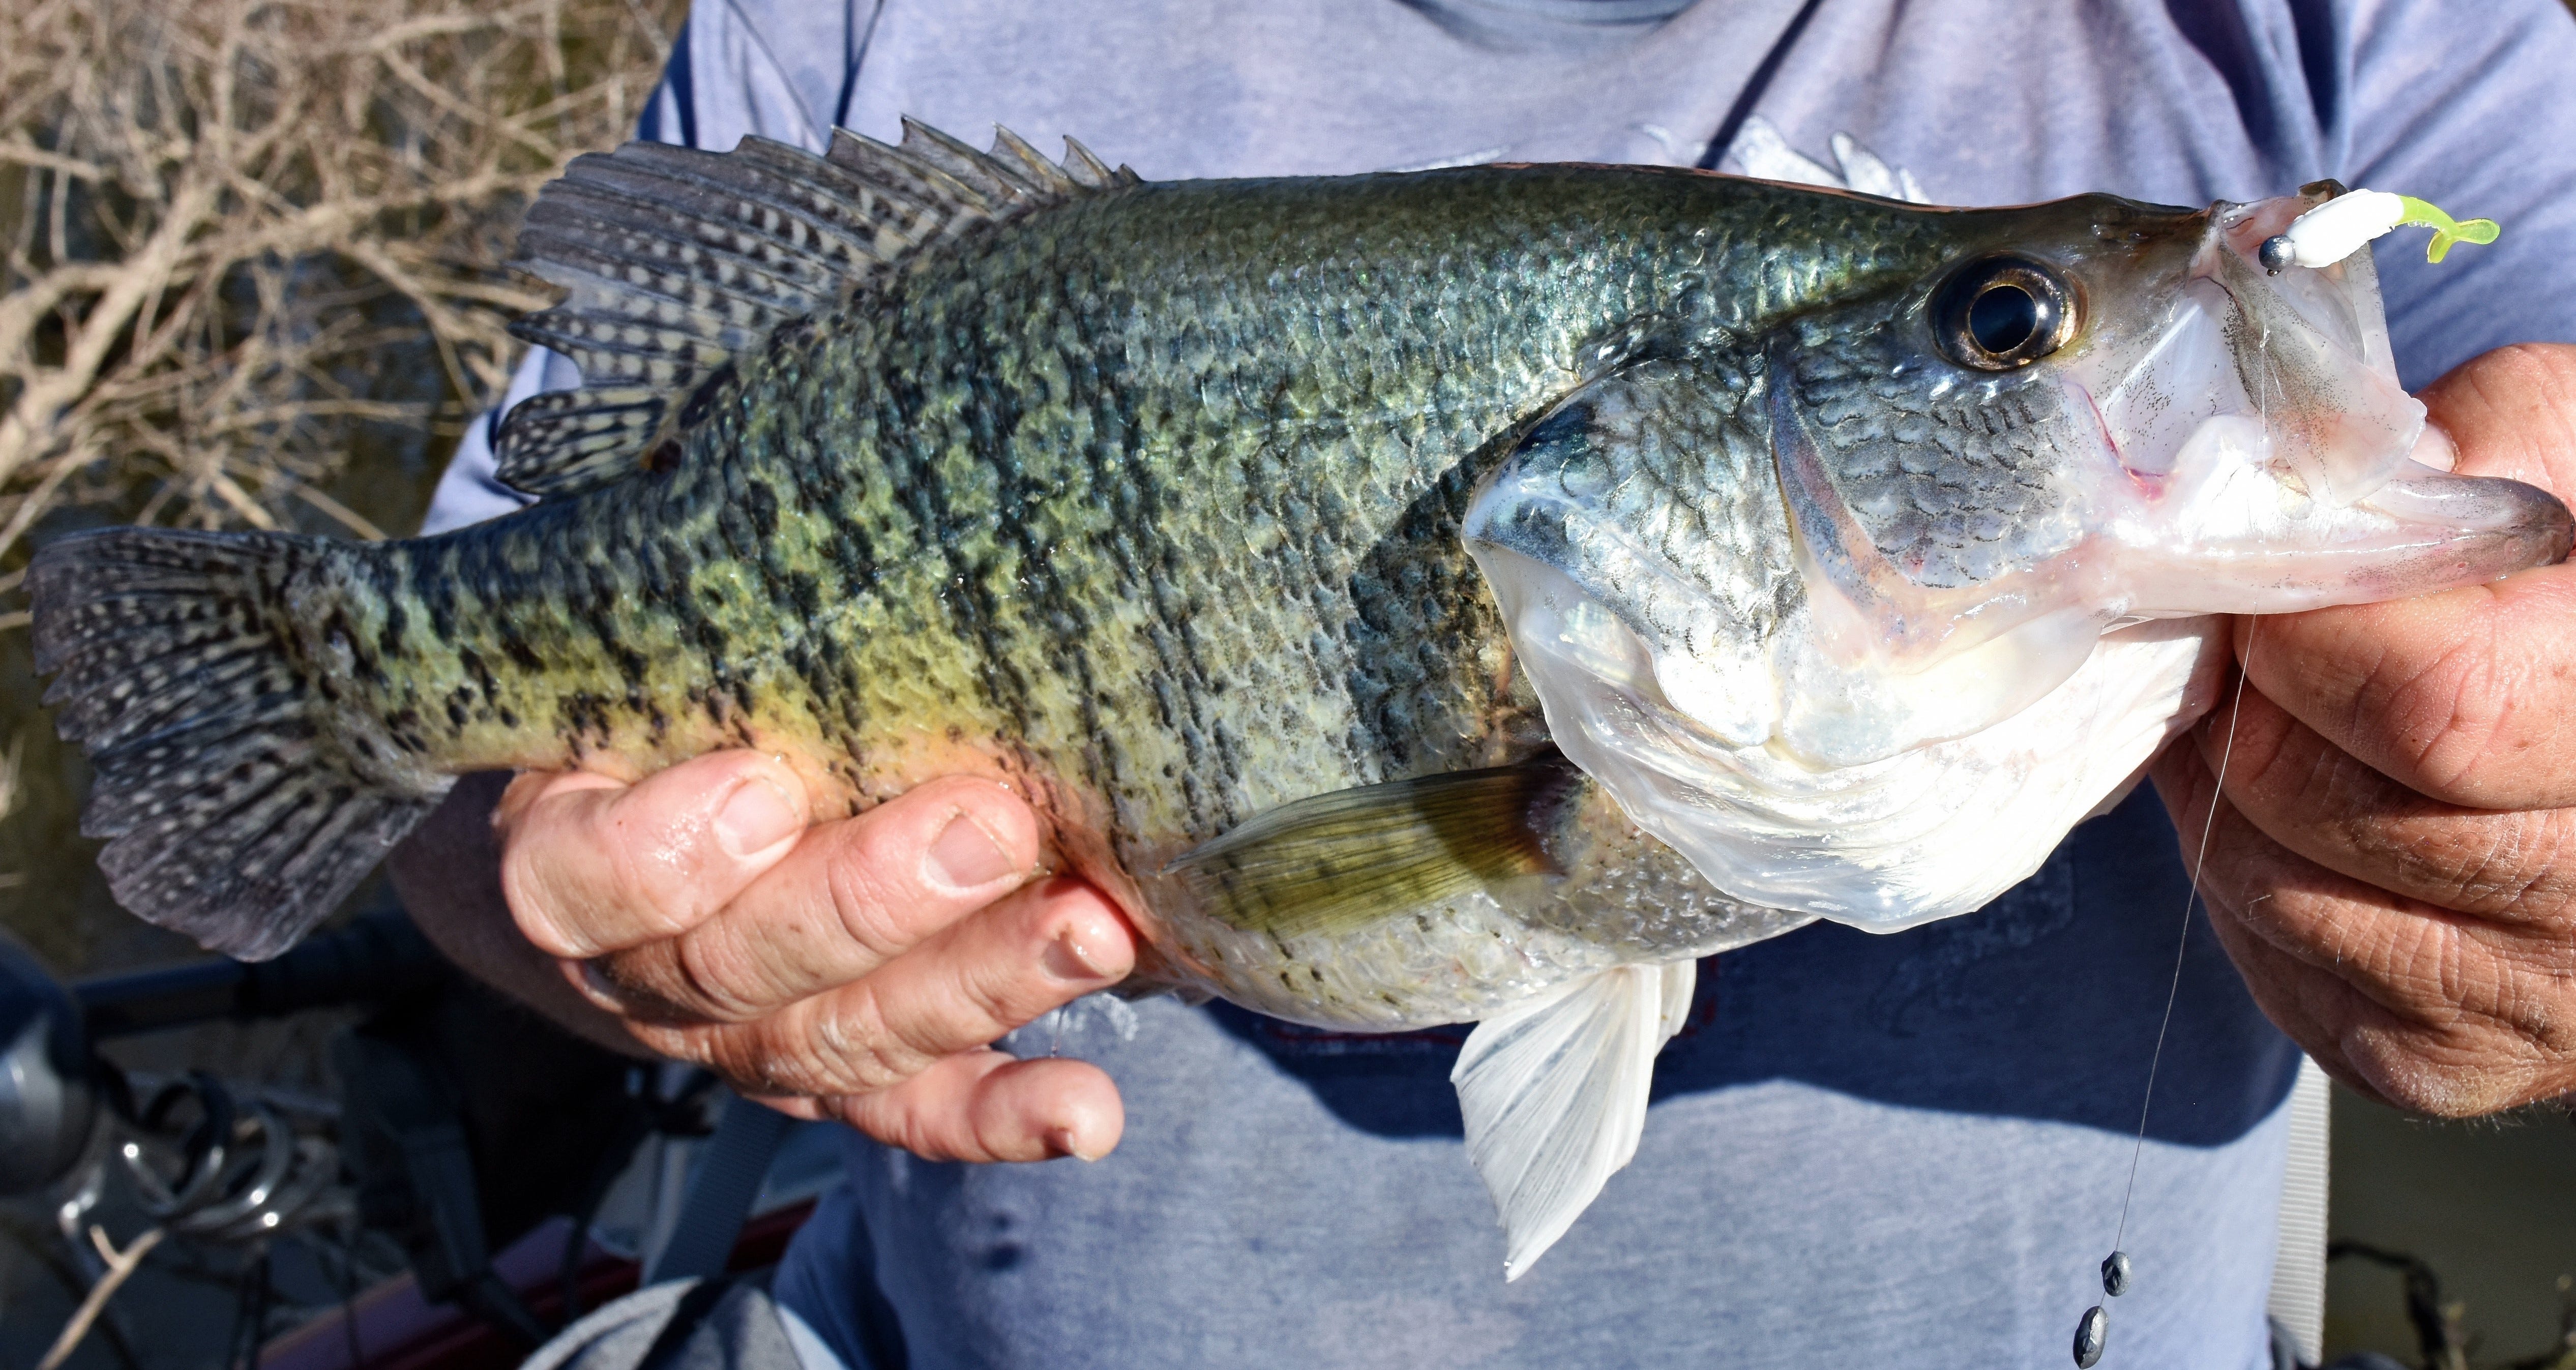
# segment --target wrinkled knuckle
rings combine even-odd
[[[2447,858],[2458,905],[2512,912],[2523,917],[2547,916],[2542,893],[2551,880],[2545,825],[2531,822],[2528,815],[2506,814],[2478,823],[2447,852],[2434,852],[2435,859]]]
[[[920,1073],[948,1054],[933,1025],[913,1015],[886,1014],[881,1000],[872,994],[859,996],[859,1005],[853,1009],[856,1033],[845,1031],[842,1013],[826,1014],[824,1022],[835,1027],[836,1040],[849,1042],[860,1069],[867,1072],[875,1087],[886,1087]]]
[[[826,890],[837,924],[852,943],[879,959],[889,959],[905,950],[912,939],[905,935],[903,912],[910,900],[899,880],[888,877],[884,855],[862,846],[852,848],[849,855],[826,864]]]
[[[2537,954],[2531,961],[2509,965],[2489,1017],[2518,1044],[2560,1063],[2576,1060],[2576,967],[2571,967],[2569,950],[2561,946]]]
[[[2489,829],[2476,834],[2436,837],[2405,853],[2439,903],[2455,908],[2490,905],[2515,882],[2512,869],[2515,863],[2506,836]]]
[[[2571,900],[2576,900],[2576,809],[2560,808],[2524,818],[2517,830],[2526,838],[2521,866],[2527,877],[2516,897],[2530,917],[2564,922],[2571,915]]]
[[[2571,1020],[2563,987],[2558,994],[2546,996],[2517,996],[2507,1004],[2499,1015],[2501,1023],[2519,1040],[2545,1056],[2562,1062],[2576,1058],[2576,1020]]]
[[[758,962],[745,956],[737,943],[729,938],[686,936],[672,942],[669,980],[680,998],[702,1016],[720,1022],[749,1022],[775,1010],[782,995]]]
[[[2431,919],[2410,919],[2419,941],[2414,953],[2427,972],[2424,991],[2430,996],[2436,1017],[2476,1004],[2493,1002],[2499,989],[2499,968],[2491,958],[2483,956],[2450,924]]]
[[[876,996],[863,990],[841,995],[801,1026],[784,1049],[801,1062],[810,1079],[830,1082],[830,1092],[872,1092],[890,1088],[919,1073],[937,1058],[915,1048],[888,1021]]]
[[[1059,1006],[1072,993],[1043,973],[1034,962],[1011,958],[998,958],[974,968],[962,978],[961,995],[965,1016],[957,1025],[957,1036],[975,1038],[975,1045],[988,1045],[1034,1018]]]
[[[2229,769],[2227,793],[2287,797],[2298,796],[2321,781],[2320,763],[2329,759],[2313,746],[2304,746],[2298,725],[2276,707],[2265,701],[2259,709],[2251,704],[2237,711],[2232,730],[2217,735],[2218,744],[2227,756]]]
[[[778,1032],[774,1023],[758,1023],[732,1026],[705,1034],[702,1062],[743,1092],[779,1096],[818,1096],[841,1092],[807,1043],[795,1034]]]

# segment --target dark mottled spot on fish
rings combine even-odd
[[[507,627],[494,634],[505,658],[521,671],[538,675],[544,671],[544,661],[522,635]]]
[[[693,429],[704,423],[725,390],[735,383],[735,367],[730,361],[713,370],[693,391],[680,410],[677,422],[681,429]]]
[[[497,702],[498,696],[497,678],[480,653],[469,647],[460,647],[457,651],[458,664],[471,680],[487,705]]]
[[[809,623],[822,613],[821,581],[811,572],[791,571],[784,578],[790,600],[800,619]]]
[[[739,498],[741,508],[750,521],[756,537],[762,544],[775,537],[779,526],[780,504],[775,491],[765,482],[758,480],[745,480]]]
[[[641,701],[641,689],[648,676],[650,663],[643,654],[603,634],[603,640],[618,668],[622,679],[629,687],[629,697],[639,705]]]

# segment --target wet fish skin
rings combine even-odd
[[[1309,794],[1513,760],[1543,745],[1545,733],[1455,525],[1481,469],[1564,392],[1646,348],[1699,349],[1867,279],[1919,276],[1946,250],[1918,213],[1752,183],[1646,169],[1444,171],[1372,180],[1146,186],[1019,225],[735,363],[667,470],[432,540],[331,549],[355,726],[438,771],[582,765],[635,776],[724,744],[781,750],[855,811],[939,773],[1000,768],[1045,801],[1069,858],[1100,879],[1148,872],[1256,814]],[[1668,457],[1719,429],[1754,498],[1688,500],[1718,545],[1781,533],[1750,438],[1732,419],[1740,394],[1672,395]],[[1643,854],[1680,923],[1747,917],[1661,854]],[[1733,558],[1774,599],[1797,594],[1786,558],[1744,545]],[[1868,246],[1790,258],[1771,246],[1782,236]],[[1347,1021],[1350,1010],[1282,1004],[1300,1016]],[[1553,899],[1548,922],[1582,923]]]

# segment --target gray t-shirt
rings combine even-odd
[[[2077,830],[2040,874],[1979,914],[1881,938],[1825,924],[1711,961],[1690,1026],[1666,1049],[1637,1159],[1526,1279],[1505,1286],[1491,1207],[1464,1156],[1447,1073],[1464,1030],[1354,1038],[1212,1007],[1088,1000],[1009,1039],[1023,1053],[1058,1050],[1103,1064],[1127,1097],[1127,1140],[1103,1162],[981,1167],[927,1163],[852,1137],[848,1178],[791,1248],[776,1290],[853,1367],[1080,1366],[2059,1366],[2113,1236],[2188,890],[2171,830],[2151,794]],[[834,122],[890,139],[904,113],[973,139],[998,121],[1042,144],[1064,132],[1150,178],[1362,171],[1498,159],[1693,163],[1965,204],[2021,202],[2098,189],[2177,204],[2260,197],[2329,175],[2503,221],[2504,240],[2429,269],[2407,235],[2379,252],[2402,371],[2412,385],[2505,341],[2576,339],[2566,260],[2576,243],[2576,25],[2554,1],[2032,4],[2032,0],[1308,0],[1304,3],[699,0],[645,133],[721,149],[749,131],[817,147]],[[2114,1305],[2111,1366],[2259,1367],[2294,1048],[2264,1021],[2203,923],[2194,920],[2126,1236],[2138,1285]],[[509,507],[478,432],[441,491],[441,526]],[[519,392],[571,382],[569,366],[534,358]]]

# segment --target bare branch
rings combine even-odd
[[[505,387],[515,361],[507,321],[552,299],[503,270],[510,228],[532,195],[574,154],[624,140],[685,9],[680,0],[30,0],[0,8],[0,569],[17,565],[53,510],[83,504],[127,518],[202,526],[296,526],[380,537],[380,521],[329,488],[356,446],[446,441]]]

